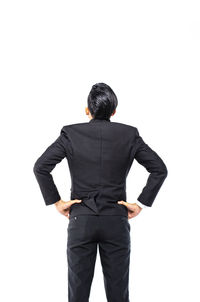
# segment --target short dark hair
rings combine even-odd
[[[118,101],[116,96],[114,92],[111,88],[111,87],[104,83],[97,83],[92,86],[92,87],[87,99],[88,105],[88,107],[93,118],[102,119],[109,119],[112,114],[116,108],[118,104]]]

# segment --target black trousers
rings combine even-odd
[[[130,253],[130,224],[126,216],[96,215],[80,215],[69,218],[68,226],[67,252],[68,272],[68,302],[88,302],[93,278],[97,252],[97,247],[99,247],[99,251],[102,268],[105,289],[107,300],[109,302],[130,302],[129,297],[129,275]]]

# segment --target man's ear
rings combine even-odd
[[[111,116],[112,116],[116,113],[116,109],[115,109]]]
[[[86,115],[89,115],[89,111],[88,107],[85,107],[85,111]]]

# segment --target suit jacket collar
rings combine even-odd
[[[99,123],[104,122],[106,121],[107,122],[111,122],[110,119],[103,119],[93,118],[88,122],[91,123],[96,123],[101,122]]]

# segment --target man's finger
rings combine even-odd
[[[72,204],[77,203],[83,202],[81,201],[83,200],[73,199],[75,200],[71,200],[67,202],[66,201],[65,208],[65,209],[69,208]]]
[[[68,212],[63,211],[60,213],[67,217],[68,216]]]
[[[122,200],[117,202],[119,203],[117,204],[121,204],[127,206],[127,202],[126,202]]]

